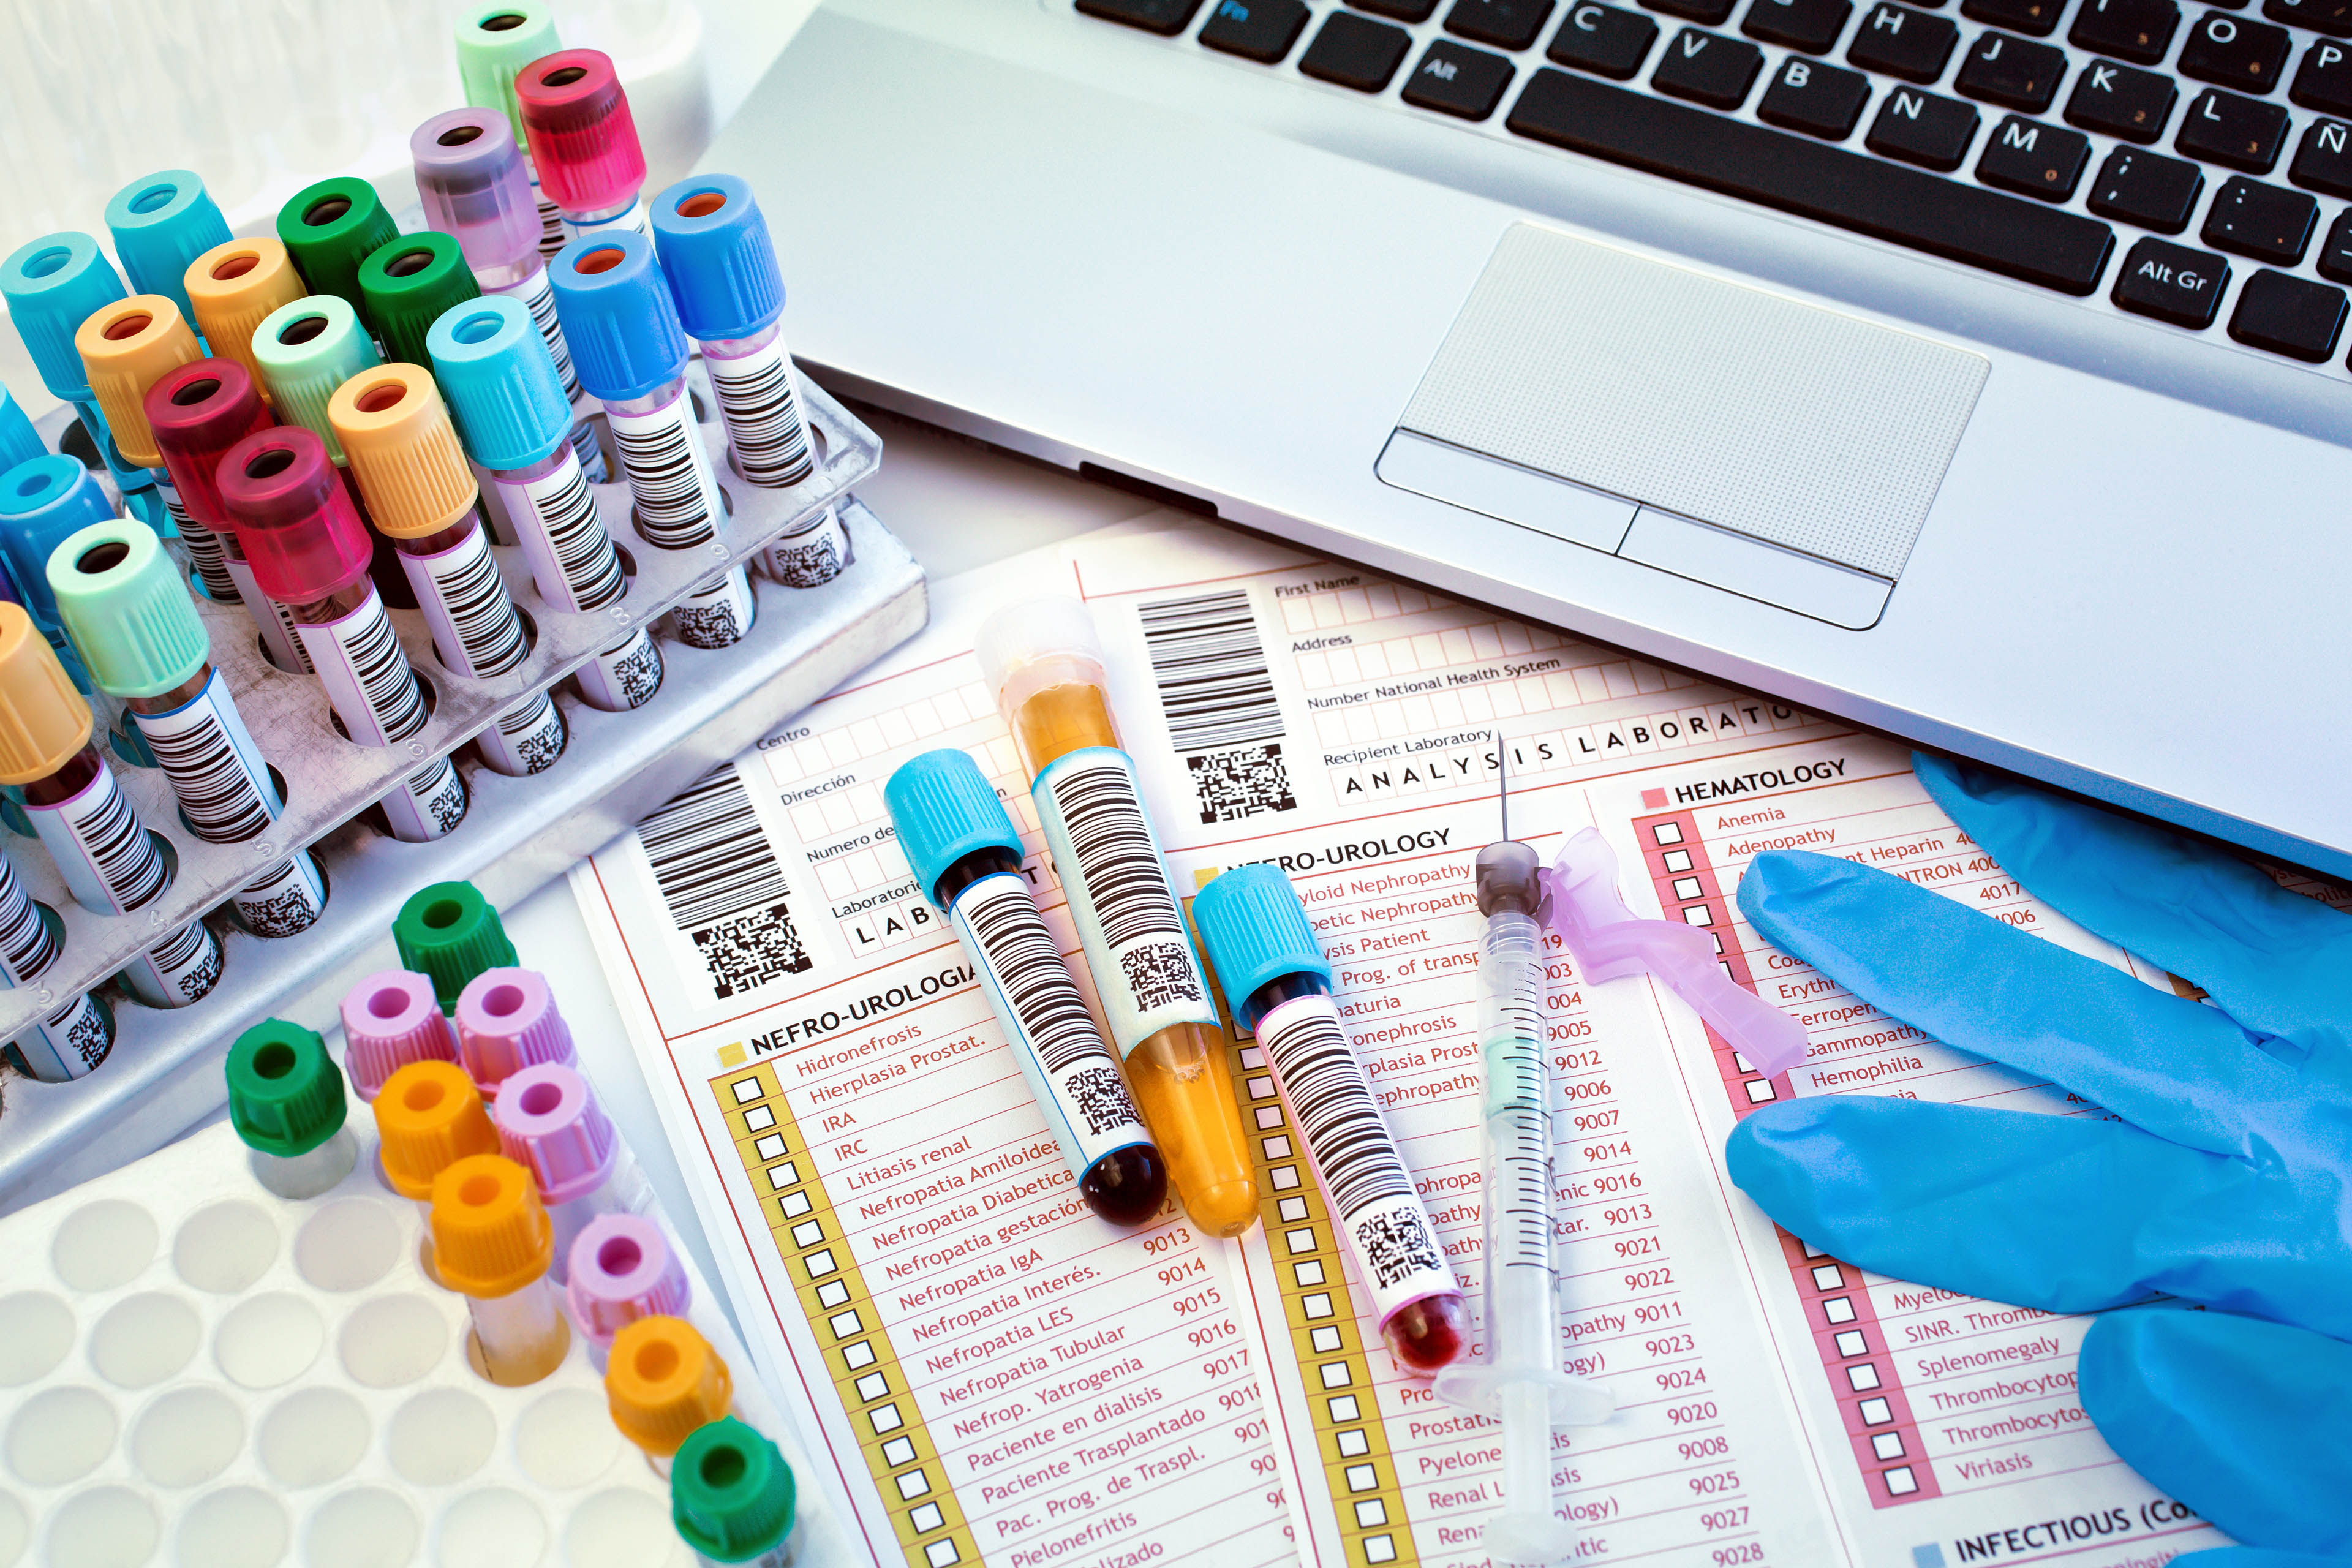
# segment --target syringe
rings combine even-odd
[[[1448,1367],[1437,1375],[1433,1392],[1446,1403],[1501,1420],[1504,1510],[1486,1521],[1484,1542],[1493,1561],[1546,1564],[1568,1554],[1575,1534],[1552,1510],[1552,1427],[1606,1422],[1615,1407],[1610,1390],[1560,1371],[1560,1326],[1558,1308],[1550,1086],[1541,1006],[1541,893],[1536,851],[1509,838],[1500,737],[1496,748],[1503,835],[1481,851],[1475,864],[1475,897],[1486,924],[1478,966],[1478,1026],[1485,1081],[1483,1198],[1485,1356],[1480,1363]]]

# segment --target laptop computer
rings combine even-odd
[[[2256,11],[2143,0],[834,0],[814,14],[704,161],[751,176],[786,254],[789,342],[814,375],[850,395],[1362,563],[2343,876],[2352,872],[2352,729],[2337,711],[2352,650],[2344,602],[2352,580],[2352,375],[2345,366],[2352,221],[2352,0],[2263,0]]]

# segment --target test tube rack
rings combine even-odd
[[[274,1012],[320,1023],[360,974],[394,964],[388,931],[403,900],[427,882],[467,878],[500,905],[520,899],[921,628],[929,611],[920,565],[847,489],[878,466],[880,440],[819,388],[799,384],[823,460],[812,479],[789,490],[764,490],[735,480],[724,458],[725,435],[697,365],[703,434],[734,510],[719,541],[698,552],[656,552],[635,537],[625,484],[593,487],[607,526],[636,567],[622,618],[557,612],[537,596],[518,549],[493,547],[517,603],[536,625],[536,647],[523,667],[494,681],[462,680],[442,670],[418,611],[390,612],[411,661],[437,694],[432,721],[409,747],[366,749],[339,737],[317,679],[269,666],[244,609],[198,598],[221,668],[257,742],[287,784],[288,809],[262,845],[211,845],[187,833],[163,774],[114,759],[121,785],[177,859],[168,892],[128,917],[96,917],[76,906],[38,843],[11,834],[6,847],[28,893],[63,919],[63,952],[37,984],[0,992],[0,1038],[8,1038],[75,991],[104,988],[127,957],[190,919],[209,918],[223,944],[224,972],[210,994],[180,1010],[151,1010],[110,989],[118,1034],[111,1055],[88,1078],[62,1084],[12,1078],[0,1087],[0,1211],[165,1143],[223,1103],[219,1053],[244,1027]],[[692,586],[826,506],[837,506],[851,542],[851,563],[828,584],[798,590],[758,580],[759,613],[751,634],[729,648],[701,651],[664,637],[665,681],[650,701],[630,712],[603,713],[558,690],[572,742],[555,766],[531,778],[507,777],[459,760],[471,798],[466,821],[433,844],[400,844],[354,818],[430,756],[453,751],[516,700],[555,682],[634,625],[653,623]],[[260,940],[214,912],[236,888],[306,843],[318,854],[329,879],[328,910],[310,929],[292,936]]]

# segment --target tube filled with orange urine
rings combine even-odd
[[[1076,599],[1057,598],[1011,605],[980,628],[977,651],[1032,784],[1033,800],[1135,1100],[1192,1221],[1217,1237],[1238,1235],[1256,1219],[1257,1192],[1213,1001],[1140,795],[1135,764],[1123,750],[1111,712],[1102,651],[1087,609]]]

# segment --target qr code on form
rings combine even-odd
[[[806,971],[813,965],[791,918],[787,904],[777,902],[747,910],[693,932],[690,939],[700,951],[718,998],[723,1000],[782,976]]]

